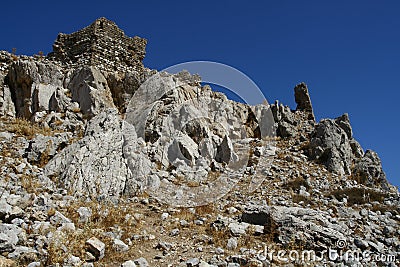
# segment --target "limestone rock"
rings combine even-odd
[[[355,166],[353,170],[353,176],[360,180],[364,184],[370,186],[379,186],[385,189],[389,189],[389,186],[386,177],[385,173],[382,168],[381,161],[377,153],[371,150],[367,150],[364,155],[361,159],[357,160]]]
[[[136,263],[135,265],[134,261],[130,260],[125,262],[120,266],[123,267],[136,267]]]
[[[229,164],[229,163],[233,158],[233,150],[232,143],[229,137],[226,135],[223,139],[220,145],[219,145],[217,149],[216,158],[215,156],[216,161],[221,163],[223,162]]]
[[[30,141],[28,145],[25,149],[24,157],[26,157],[30,162],[34,162],[36,163],[40,162],[41,158],[45,157],[48,159],[52,158],[57,152],[64,148],[68,146],[70,142],[69,140],[72,138],[72,133],[59,133],[52,136],[37,135]]]
[[[19,60],[12,64],[8,73],[7,79],[11,94],[15,96],[15,110],[17,116],[24,117],[28,119],[37,112],[42,111],[49,111],[49,105],[51,97],[58,87],[61,88],[63,85],[63,79],[64,77],[59,67],[49,62],[43,62],[24,60]]]
[[[273,235],[278,234],[277,239],[279,239],[282,244],[289,244],[291,241],[291,236],[296,230],[294,229],[303,229],[304,233],[304,242],[311,246],[315,246],[312,236],[318,236],[318,239],[323,240],[325,244],[333,244],[337,239],[346,240],[345,237],[349,230],[343,226],[335,225],[329,222],[329,215],[324,212],[318,210],[293,207],[276,206],[272,207],[255,207],[255,209],[251,208],[243,213],[241,220],[252,224],[264,225],[264,233]]]
[[[309,152],[311,159],[315,159],[326,166],[328,170],[342,174],[350,174],[351,172],[350,168],[352,161],[352,151],[347,133],[333,120],[325,119],[318,124],[311,136]]]
[[[19,240],[19,236],[22,232],[22,229],[12,224],[0,224],[0,253],[13,251]]]
[[[4,85],[3,80],[4,80],[4,76],[0,74],[0,115],[6,116],[15,117],[15,108],[14,103],[13,103],[10,89],[8,85]]]
[[[104,257],[105,249],[105,244],[95,237],[92,237],[86,241],[87,249],[87,250],[95,256],[97,260],[101,259]]]
[[[141,257],[142,258],[139,258],[135,260],[134,261],[135,264],[139,267],[148,267],[150,266],[145,258]]]
[[[123,148],[124,140],[122,130],[122,122],[115,109],[111,109],[98,115],[92,119],[86,129],[84,138],[74,143],[63,150],[52,159],[46,166],[44,172],[48,176],[59,176],[59,181],[64,187],[69,189],[74,193],[87,193],[93,196],[98,195],[121,195],[122,193],[131,194],[133,193],[126,188],[126,181],[132,179],[132,173],[127,164],[141,164],[137,167],[143,168],[143,164],[139,162],[128,162],[123,156]]]
[[[84,114],[91,116],[93,116],[97,114],[101,111],[106,109],[115,107],[112,98],[111,92],[108,87],[106,79],[98,69],[94,67],[87,67],[85,66],[75,71],[67,88],[71,91],[72,97],[72,101],[79,103],[80,111]]]
[[[133,95],[139,87],[142,82],[141,78],[139,73],[135,71],[127,71],[122,73],[118,72],[108,72],[106,77],[107,83],[112,95],[115,106],[117,106],[120,112],[125,112],[127,106],[129,102]]]
[[[349,140],[350,140],[353,138],[353,134],[351,125],[350,124],[349,115],[346,113],[341,116],[335,119],[336,124],[343,129],[346,133]]]
[[[315,120],[315,118],[311,101],[307,86],[305,83],[301,83],[297,85],[296,85],[294,89],[295,93],[295,101],[297,104],[296,110],[306,111],[309,115],[309,119],[311,120]]]

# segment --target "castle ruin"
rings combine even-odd
[[[48,57],[74,66],[83,65],[95,66],[102,70],[121,71],[128,69],[140,72],[143,68],[142,60],[144,59],[147,40],[138,36],[130,37],[126,36],[124,32],[113,22],[105,18],[99,18],[89,26],[71,34],[60,33],[53,45],[53,52],[49,53]]]

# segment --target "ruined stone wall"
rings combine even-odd
[[[147,40],[136,36],[131,38],[125,35],[125,33],[113,22],[104,18],[100,18],[89,26],[81,30],[71,34],[66,34],[60,33],[57,38],[53,46],[53,52],[49,54],[50,58],[58,60],[68,64],[77,65],[94,65],[103,70],[124,70],[128,68],[139,71],[143,68],[142,60],[145,58],[145,48]]]

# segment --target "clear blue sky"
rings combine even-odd
[[[19,54],[31,55],[40,51],[49,52],[58,32],[70,33],[90,24],[97,18],[104,16],[116,22],[129,36],[138,35],[148,39],[146,66],[159,69],[190,60],[213,60],[230,65],[244,72],[258,84],[270,102],[277,99],[295,109],[293,86],[302,81],[308,84],[317,118],[333,118],[347,112],[350,116],[355,136],[365,149],[369,148],[378,152],[389,180],[400,187],[400,172],[399,111],[397,107],[400,97],[400,1],[199,1],[7,1],[2,4],[0,36],[0,49],[11,51],[14,46]]]

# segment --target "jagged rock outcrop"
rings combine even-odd
[[[64,77],[59,67],[49,62],[45,63],[40,61],[18,60],[11,65],[7,78],[7,83],[11,91],[15,105],[16,115],[20,117],[24,117],[29,119],[37,112],[45,111],[48,112],[49,110],[50,99],[57,89],[63,87],[63,81]]]
[[[124,192],[127,180],[132,179],[132,173],[128,166],[127,160],[123,158],[123,148],[124,140],[122,132],[122,120],[120,119],[116,109],[110,109],[101,113],[92,119],[86,128],[84,137],[66,148],[47,164],[44,174],[51,177],[54,176],[58,177],[58,181],[63,187],[67,188],[76,194],[89,194],[93,196],[121,195]],[[125,192],[128,194],[133,192]]]
[[[309,153],[311,159],[314,159],[323,164],[331,171],[333,171],[343,175],[347,174],[351,174],[352,151],[347,133],[333,120],[329,119],[325,119],[318,123],[314,131],[311,136]]]
[[[307,86],[305,83],[301,83],[297,85],[296,85],[294,89],[295,95],[295,101],[297,104],[296,110],[300,110],[306,112],[308,115],[308,119],[315,120],[315,118],[311,101]]]
[[[290,246],[293,242],[293,236],[295,236],[296,240],[295,242],[301,242],[304,247],[308,249],[314,249],[317,251],[324,250],[314,242],[317,240],[327,246],[334,247],[337,240],[345,240],[345,236],[349,234],[349,230],[346,225],[337,223],[332,223],[328,220],[332,217],[328,213],[316,210],[303,208],[278,206],[271,207],[267,207],[258,207],[254,210],[249,209],[242,214],[241,221],[255,225],[262,225],[266,234],[279,241],[285,247]],[[296,234],[297,229],[302,229],[301,235]]]
[[[14,104],[12,100],[11,92],[9,86],[4,83],[8,72],[9,66],[13,60],[12,55],[9,53],[4,51],[0,51],[0,115],[14,117],[15,115],[15,108]]]
[[[384,171],[383,172],[381,161],[377,153],[371,150],[367,150],[362,158],[355,161],[355,165],[353,169],[353,178],[358,180],[361,183],[372,187],[379,186],[387,190],[389,189],[388,183]]]
[[[107,84],[107,81],[100,71],[94,67],[90,66],[86,66],[76,70],[72,75],[69,83],[67,86],[71,93],[71,98],[73,102],[78,102],[80,110],[84,115],[92,116],[97,114],[101,111],[110,108],[115,108],[112,98],[111,92]]]

